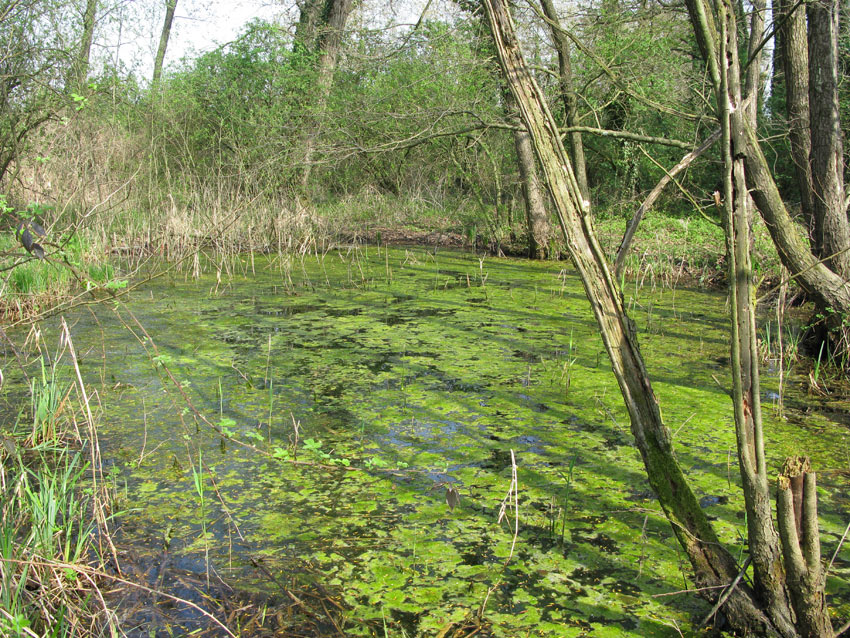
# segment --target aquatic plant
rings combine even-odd
[[[198,464],[197,469],[193,463],[191,469],[194,488],[199,500],[200,512],[200,518],[202,534],[202,541],[204,548],[205,570],[207,581],[207,586],[209,586],[209,538],[207,530],[207,521],[206,484],[204,472],[203,459],[202,451],[198,449]]]

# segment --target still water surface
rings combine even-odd
[[[441,251],[368,248],[284,261],[255,256],[229,265],[241,274],[163,277],[138,289],[119,305],[67,317],[89,387],[97,388],[103,409],[99,436],[105,462],[127,510],[115,522],[126,570],[147,584],[194,601],[249,635],[471,635],[522,636],[674,636],[692,633],[691,621],[708,610],[691,595],[663,595],[691,585],[675,541],[649,489],[610,367],[581,286],[570,267]],[[686,290],[638,288],[629,283],[626,297],[666,421],[675,433],[677,454],[702,502],[726,541],[739,550],[745,530],[736,464],[727,363],[728,347],[724,295]],[[850,449],[845,403],[805,397],[800,379],[792,379],[783,420],[776,415],[777,379],[768,374],[764,382],[770,467],[775,471],[786,454],[807,453],[820,473],[823,554],[831,558],[850,515],[847,487]],[[130,635],[179,635],[210,626],[197,612],[165,599],[128,595],[123,608]],[[833,603],[846,617],[850,611],[850,550],[835,559],[829,583]],[[449,492],[460,497],[454,510],[446,503]]]

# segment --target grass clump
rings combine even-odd
[[[94,511],[102,506],[103,495],[91,489],[92,468],[86,450],[92,443],[83,441],[79,429],[80,417],[75,414],[71,398],[74,386],[56,373],[56,368],[42,363],[40,373],[29,385],[29,409],[21,412],[9,427],[0,426],[0,561],[0,636],[55,637],[92,635],[97,628],[111,625],[109,614],[98,602],[96,567],[99,563]]]

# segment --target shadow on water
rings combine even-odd
[[[350,264],[341,259],[304,260],[311,284],[283,295],[278,269],[259,270],[255,278],[235,280],[220,297],[209,297],[210,280],[158,286],[127,304],[155,341],[161,356],[157,365],[114,315],[103,313],[96,324],[82,315],[74,328],[78,349],[107,340],[106,368],[82,366],[92,385],[104,376],[102,444],[114,480],[129,495],[117,534],[129,571],[149,587],[184,597],[223,620],[251,630],[241,635],[397,635],[460,635],[465,626],[478,635],[586,635],[673,636],[706,610],[694,597],[654,595],[683,589],[688,579],[669,527],[649,489],[602,343],[577,280],[553,264],[487,259],[456,253],[370,252],[358,263],[364,277],[352,280]],[[683,466],[723,539],[735,548],[744,525],[733,446],[731,405],[714,377],[727,354],[722,297],[682,290],[649,294],[633,303],[644,352]],[[150,593],[137,593],[121,604],[129,627],[166,636],[169,627],[218,635],[204,615]],[[817,436],[789,421],[772,420],[768,432],[773,466],[789,451],[804,449],[823,467],[837,467],[847,428],[823,423]],[[850,509],[837,476],[822,481],[824,534],[835,546]],[[265,453],[236,445],[196,420],[162,371],[165,364],[206,419]],[[848,614],[847,559],[838,558],[830,592],[833,604]],[[202,510],[192,485],[201,450],[208,503]],[[519,517],[508,507],[512,452],[517,460]],[[459,492],[460,503],[452,510],[445,501],[450,488]],[[487,599],[483,626],[474,616]]]

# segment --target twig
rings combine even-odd
[[[701,627],[705,626],[717,612],[723,604],[727,601],[742,578],[751,563],[752,557],[748,555],[748,557],[738,574],[729,586],[727,590],[723,593],[713,608],[698,626]]]
[[[512,506],[514,510],[514,532],[510,551],[508,556],[502,566],[501,572],[495,582],[489,588],[478,614],[479,619],[483,616],[489,598],[502,581],[504,574],[513,555],[518,536],[518,486],[517,469],[514,450],[511,449],[512,480],[507,493],[501,504],[500,510],[497,523],[501,523],[502,519],[506,516],[507,507]],[[513,496],[513,503],[510,502]]]
[[[824,578],[828,574],[831,568],[836,557],[840,550],[847,535],[850,530],[850,521],[847,526],[832,557],[828,566],[824,573]]]

